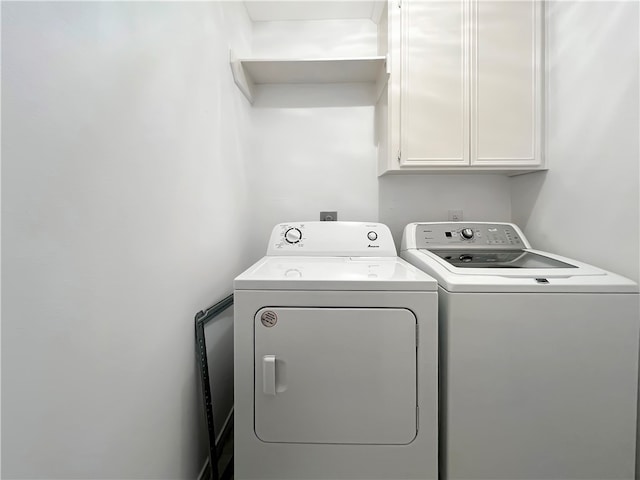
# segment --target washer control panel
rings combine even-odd
[[[395,245],[390,231],[387,226],[379,223],[353,222],[294,222],[279,224],[275,226],[272,232],[266,255],[330,256],[397,256]]]
[[[455,248],[459,247],[464,248],[470,247],[488,249],[518,249],[527,248],[518,229],[514,225],[506,223],[490,223],[444,222],[442,223],[422,223],[416,224],[415,236],[416,248],[429,249]]]

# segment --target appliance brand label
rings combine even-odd
[[[276,325],[277,321],[277,315],[275,312],[271,311],[266,311],[262,313],[261,318],[261,323],[266,327],[272,327]]]

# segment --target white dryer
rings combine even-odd
[[[515,225],[506,223],[412,223],[405,228],[400,255],[437,279],[439,287],[441,374],[441,471],[444,479],[634,479],[638,364],[639,308],[637,285],[628,279],[570,259],[531,249],[529,242]]]
[[[389,228],[377,223],[335,222],[303,222],[277,225],[272,232],[266,256],[235,279],[235,314],[234,337],[235,373],[234,451],[236,479],[438,479],[437,285],[433,279],[398,257]]]

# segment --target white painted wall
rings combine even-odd
[[[463,210],[463,219],[469,221],[511,221],[511,203],[508,177],[501,175],[474,175],[460,174],[458,175],[398,175],[381,177],[379,186],[380,222],[388,224],[393,234],[398,248],[404,227],[410,222],[431,221],[448,221],[448,210]]]
[[[271,229],[276,223],[290,221],[318,220],[321,210],[338,210],[339,220],[376,221],[378,214],[378,191],[374,137],[374,112],[371,89],[356,85],[275,85],[260,87],[252,110],[251,190],[256,199],[253,209],[254,233],[252,239],[259,255],[264,254]],[[259,57],[319,57],[375,55],[377,47],[376,26],[371,20],[321,20],[305,21],[254,22],[252,32],[252,54]]]
[[[253,23],[252,34],[252,54],[259,58],[320,58],[362,56],[377,56],[377,26],[372,20],[364,19],[344,19],[340,20],[273,21],[261,21]]]
[[[250,108],[233,83],[228,66],[228,43],[248,44],[251,28],[241,3],[120,2],[2,3],[2,478],[195,478],[206,456],[194,354],[193,314],[232,291],[232,279],[254,259],[249,258],[251,205],[248,184],[251,157],[247,152]]]
[[[639,233],[640,95],[639,70],[640,64],[639,3],[635,2],[582,2],[554,1],[547,4],[548,51],[547,144],[548,172],[515,177],[511,180],[513,217],[536,248],[564,254],[621,274],[639,281],[640,241]]]
[[[256,229],[262,236],[254,236],[260,254],[264,254],[272,227],[279,222],[294,221],[319,220],[319,211],[338,211],[339,220],[368,221],[377,221],[378,214],[376,152],[373,142],[373,106],[321,108],[306,107],[278,108],[263,108],[256,106],[253,111],[254,153],[252,160],[253,190],[256,200],[252,211]]]

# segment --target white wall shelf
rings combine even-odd
[[[363,83],[376,85],[376,101],[388,81],[389,75],[386,66],[386,56],[380,56],[349,58],[297,59],[237,59],[232,51],[230,55],[230,61],[235,83],[252,104],[255,96],[255,86],[265,84],[320,84],[343,83]]]

